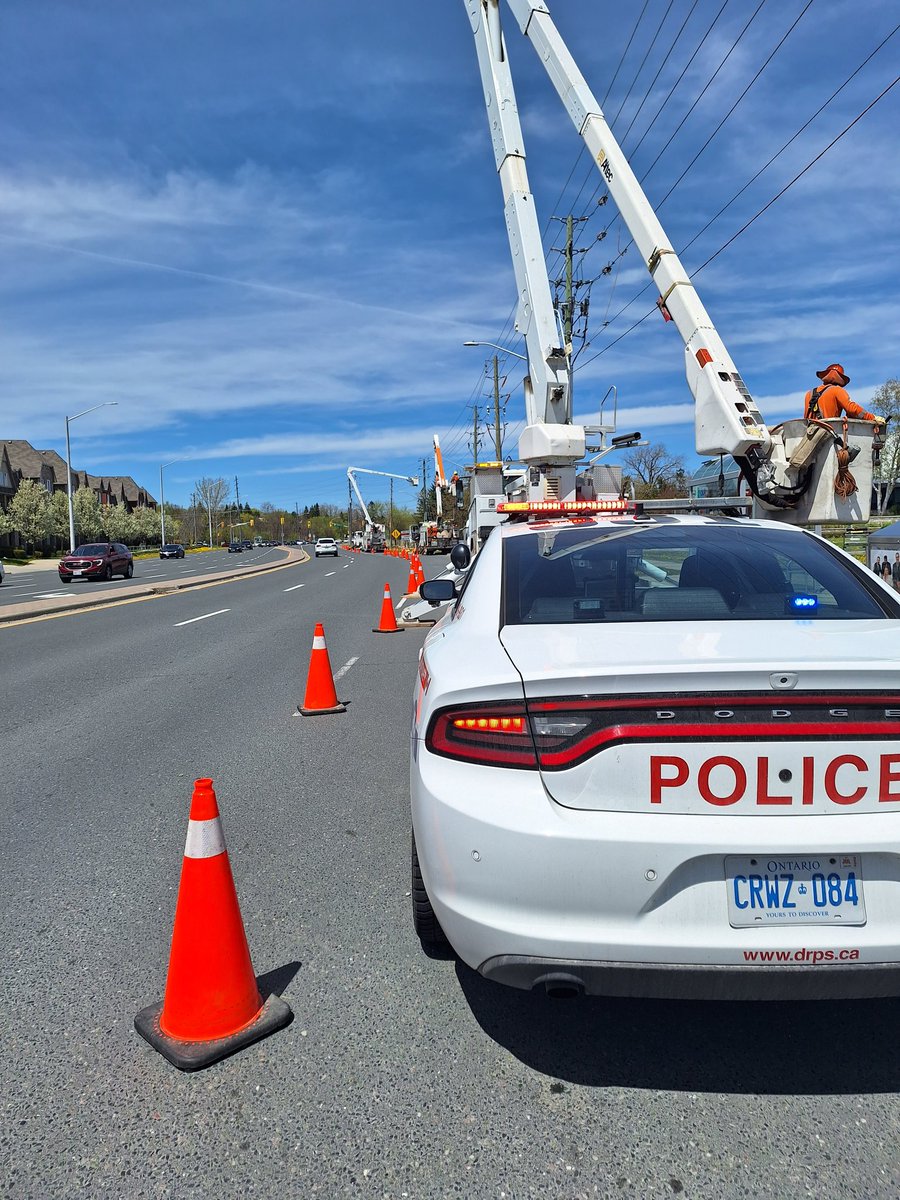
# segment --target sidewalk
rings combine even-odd
[[[309,557],[305,550],[295,547],[284,547],[284,556],[277,561],[252,567],[230,566],[214,573],[143,584],[132,584],[124,588],[92,593],[86,590],[81,595],[16,602],[0,607],[0,625],[72,611],[81,610],[168,594],[192,588],[207,586],[237,578],[245,578],[308,561]],[[8,579],[15,573],[31,571],[39,564],[40,569],[56,568],[58,560],[37,560],[28,566],[7,567]],[[196,555],[202,562],[207,555]]]
[[[50,559],[37,559],[33,560],[27,565],[4,563],[4,571],[10,576],[20,573],[30,572],[36,570],[56,570],[59,558],[54,558]]]

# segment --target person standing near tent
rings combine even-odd
[[[876,558],[874,563],[871,568],[873,572],[881,579],[882,569],[881,557],[880,553]]]
[[[885,554],[882,565],[882,579],[888,586],[892,586],[892,570],[888,555]]]
[[[892,581],[895,591],[900,592],[900,552],[896,552],[894,561],[891,565],[891,569]]]

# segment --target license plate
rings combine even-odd
[[[79,569],[72,571],[73,576],[81,576],[83,573],[83,571]]]
[[[737,928],[750,927],[824,924],[857,926],[867,923],[860,855],[830,854],[826,855],[756,856],[729,856],[725,858],[725,881],[730,925]]]

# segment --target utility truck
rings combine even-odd
[[[350,466],[347,471],[347,477],[356,495],[363,513],[365,525],[360,537],[359,530],[352,535],[352,544],[368,553],[384,551],[386,540],[385,525],[374,521],[364,500],[356,479],[357,474],[377,475],[393,479],[402,479],[414,487],[418,486],[418,476],[404,476],[393,473]]]
[[[681,335],[688,386],[694,399],[696,448],[699,455],[732,455],[752,496],[755,514],[794,524],[865,521],[869,516],[876,429],[871,422],[790,420],[769,429],[605,119],[600,106],[563,41],[543,0],[506,0],[520,28],[535,49],[620,214],[659,293],[659,312]],[[565,342],[554,312],[534,198],[529,187],[524,146],[498,0],[463,0],[474,34],[519,297],[516,327],[526,341],[528,373],[525,379],[526,424],[519,441],[519,455],[526,468],[518,498],[537,503],[595,500],[594,474],[584,463],[587,439],[605,431],[574,423],[572,409],[572,347]],[[852,460],[856,486],[847,472]]]

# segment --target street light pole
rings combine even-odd
[[[176,463],[182,461],[180,458],[160,465],[159,471],[160,477],[160,505],[161,527],[161,548],[166,544],[165,533],[165,510],[164,491],[163,468]]]
[[[75,547],[74,511],[73,504],[70,445],[69,424],[69,417],[65,417],[66,441],[67,488],[68,506],[69,529],[70,537],[70,553],[74,553]]]
[[[65,416],[66,444],[67,485],[70,543],[70,552],[74,553],[76,548],[75,539],[74,514],[73,501],[69,426],[71,422],[100,408],[107,406],[117,406],[118,402],[104,402],[70,417]]]

